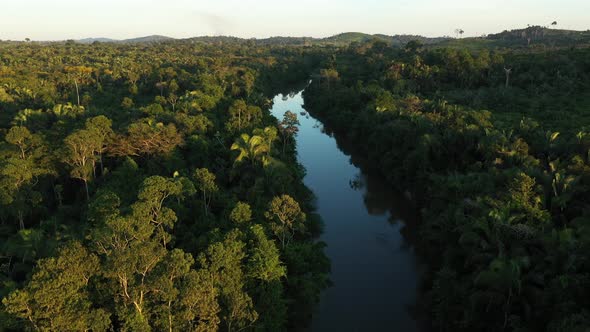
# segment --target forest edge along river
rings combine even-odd
[[[305,184],[317,197],[317,211],[324,221],[324,231],[320,239],[327,244],[326,253],[331,261],[331,279],[334,285],[322,293],[320,302],[315,311],[310,331],[421,331],[415,310],[420,281],[421,269],[410,241],[417,214],[403,195],[396,192],[378,175],[365,169],[361,158],[344,152],[345,139],[338,139],[332,134],[327,134],[322,123],[309,114],[304,108],[303,91],[286,95],[277,95],[273,101],[272,114],[280,121],[287,110],[297,114],[300,124],[296,140],[298,161],[306,168]]]

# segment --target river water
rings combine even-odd
[[[327,133],[322,124],[310,115],[300,115],[304,111],[302,94],[278,95],[273,100],[272,114],[280,120],[288,109],[297,114],[301,125],[296,139],[299,162],[308,170],[303,182],[316,194],[318,210],[326,226],[320,240],[327,243],[326,253],[332,263],[331,279],[335,285],[323,292],[321,300],[315,311],[311,326],[311,331],[418,331],[419,327],[414,310],[418,291],[420,268],[409,240],[416,213],[404,197],[394,191],[377,175],[357,166],[365,164],[358,156],[346,154],[345,141]]]

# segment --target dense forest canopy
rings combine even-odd
[[[590,191],[590,76],[588,35],[533,27],[482,38],[430,39],[344,34],[323,40],[272,38],[260,41],[218,37],[182,40],[157,39],[122,43],[73,43],[0,42],[0,299],[0,330],[185,331],[291,331],[306,326],[322,290],[329,286],[330,264],[317,237],[323,231],[312,194],[302,183],[305,171],[296,158],[297,115],[289,112],[281,120],[269,114],[272,96],[314,81],[304,92],[306,107],[330,129],[343,134],[385,176],[390,185],[410,192],[422,210],[417,252],[428,262],[423,305],[430,314],[432,328],[443,331],[584,331],[590,324]]]
[[[267,97],[296,82],[304,81],[317,56],[304,54],[301,50],[233,45],[222,46],[182,44],[134,45],[56,43],[48,45],[25,43],[0,47],[0,96],[2,144],[0,148],[2,303],[0,314],[1,330],[175,330],[261,330],[276,331],[305,324],[321,290],[328,285],[329,264],[323,253],[322,244],[314,240],[322,228],[314,212],[313,195],[301,184],[304,171],[296,160],[291,130],[267,113],[271,103]]]
[[[422,217],[417,249],[428,265],[423,302],[430,312],[432,329],[447,331],[586,331],[590,323],[590,269],[588,251],[590,244],[590,186],[590,143],[587,126],[590,122],[590,49],[583,47],[562,47],[519,39],[512,48],[482,47],[479,40],[458,40],[449,48],[445,43],[429,48],[418,42],[409,42],[404,49],[395,49],[379,42],[366,45],[355,45],[336,51],[326,61],[316,80],[304,91],[307,109],[330,129],[343,135],[395,186],[409,191],[420,206]]]

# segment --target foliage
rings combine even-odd
[[[338,79],[325,80],[325,71],[303,92],[307,109],[336,135],[344,135],[385,177],[391,185],[411,192],[422,213],[417,250],[428,265],[423,302],[431,313],[433,329],[443,331],[547,331],[585,330],[589,324],[587,312],[589,283],[588,249],[590,240],[586,231],[589,218],[588,185],[588,141],[580,125],[586,123],[589,115],[585,95],[590,83],[588,49],[495,49],[484,47],[475,52],[468,51],[465,41],[454,47],[423,47],[413,42],[402,50],[392,48],[368,49],[352,45],[337,52],[321,66],[338,73]],[[536,34],[529,42],[533,45],[546,39]],[[529,29],[531,34],[541,33],[542,29]],[[518,33],[512,33],[525,45]]]
[[[271,224],[264,219],[265,207],[281,192],[289,195],[306,212],[310,212],[311,193],[304,187],[294,153],[279,155],[272,149],[278,135],[277,120],[270,116],[268,98],[304,78],[321,55],[302,56],[301,49],[284,46],[255,46],[237,43],[214,45],[188,42],[153,43],[146,48],[128,44],[102,44],[83,45],[72,43],[24,44],[0,42],[0,195],[0,293],[0,330],[185,331],[278,331],[306,325],[309,319],[301,319],[314,305],[325,284],[326,266],[309,264],[306,269],[287,269],[287,253],[274,243]],[[305,285],[287,282],[290,278],[314,278],[312,291],[300,296]],[[309,251],[297,258],[306,264],[325,256],[321,250]],[[316,234],[300,232],[291,244],[313,244]],[[272,181],[279,175],[288,181]]]

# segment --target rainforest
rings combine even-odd
[[[0,331],[571,331],[588,331],[590,320],[590,32],[532,26],[485,36],[465,38],[375,35],[348,33],[326,38],[289,38],[245,39],[229,37],[155,38],[122,41],[72,40],[56,42],[0,41]]]

